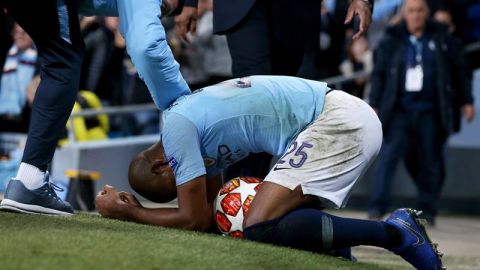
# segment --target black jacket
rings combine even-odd
[[[277,28],[282,29],[281,35],[286,39],[291,40],[299,44],[317,44],[320,31],[320,9],[322,0],[270,0],[272,4],[272,11],[275,15],[273,21]],[[263,0],[214,0],[213,5],[213,30],[215,34],[224,34],[230,31],[242,21],[257,1]],[[197,6],[198,0],[185,0],[185,6]],[[373,8],[374,0],[368,0]],[[345,20],[344,16],[341,20]]]
[[[429,21],[425,29],[435,44],[435,60],[437,64],[436,98],[435,102],[445,134],[450,134],[459,130],[461,117],[460,109],[464,105],[473,102],[470,77],[468,75],[460,42],[447,33],[447,29],[442,25]],[[404,22],[387,29],[384,37],[375,52],[374,59],[374,69],[372,75],[372,87],[370,95],[370,105],[379,110],[379,116],[385,131],[389,129],[389,121],[398,108],[399,104],[398,98],[405,80],[405,74],[401,74],[406,70],[405,63],[405,53],[407,49],[409,34]]]

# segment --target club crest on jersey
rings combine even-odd
[[[178,165],[178,163],[174,157],[171,157],[168,161],[169,166],[173,169]]]

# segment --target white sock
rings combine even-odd
[[[32,165],[25,163],[22,162],[18,171],[17,175],[15,179],[19,180],[24,184],[26,188],[31,190],[36,189],[40,187],[44,184],[44,180],[46,172],[44,172]]]

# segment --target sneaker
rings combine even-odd
[[[419,219],[420,211],[416,211],[412,209],[398,209],[389,216],[385,222],[394,227],[399,231],[402,237],[402,245],[398,247],[389,249],[404,259],[417,269],[424,270],[442,270],[446,269],[442,264],[441,258],[443,255],[437,249],[438,244],[433,244],[428,236],[423,224],[423,220]]]
[[[17,212],[37,214],[60,215],[73,215],[74,211],[70,204],[60,199],[55,192],[55,190],[59,191],[63,191],[61,188],[48,181],[48,174],[47,172],[45,184],[38,189],[32,190],[27,189],[22,182],[16,179],[11,179],[8,184],[3,200],[1,201],[0,208],[2,210]]]

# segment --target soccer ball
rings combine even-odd
[[[237,238],[243,238],[243,223],[244,217],[248,210],[253,199],[261,184],[262,180],[254,177],[236,177],[225,183],[219,192],[215,201],[215,220],[220,231],[226,236],[231,236]]]

